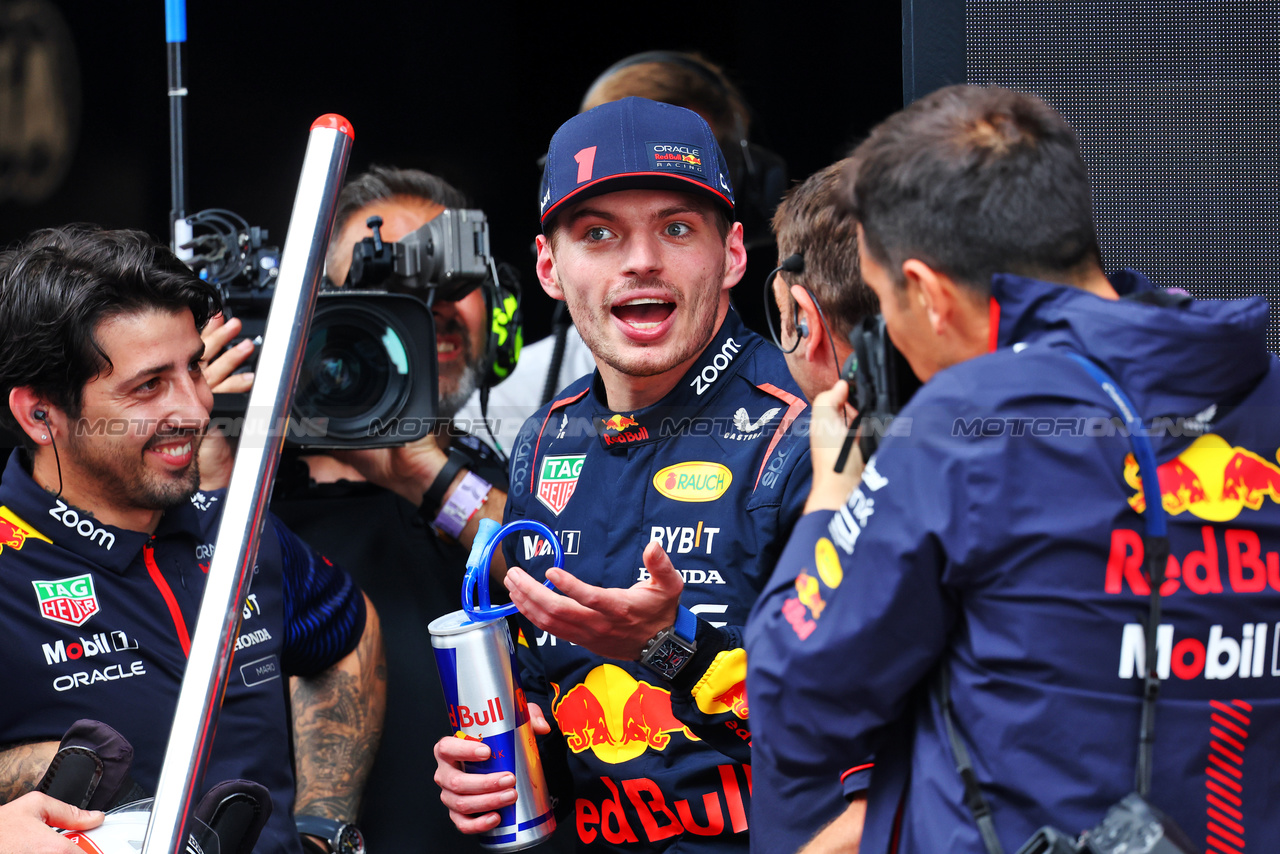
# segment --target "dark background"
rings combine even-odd
[[[649,49],[696,50],[725,67],[754,109],[750,137],[786,158],[792,180],[801,179],[843,155],[873,124],[901,105],[901,13],[898,3],[857,4],[700,3],[696,4],[368,3],[193,0],[188,4],[188,213],[211,207],[229,208],[284,240],[309,128],[317,116],[332,111],[348,117],[356,132],[348,175],[375,163],[417,167],[440,174],[466,192],[490,217],[494,254],[519,266],[525,284],[527,341],[545,334],[552,305],[534,279],[529,248],[536,233],[537,160],[557,126],[575,112],[582,94],[598,73],[622,56]],[[80,116],[69,171],[54,195],[33,205],[0,194],[0,242],[8,243],[39,227],[79,220],[115,227],[138,227],[167,239],[170,202],[168,104],[163,4],[157,0],[52,0],[67,22],[78,65]],[[751,268],[737,298],[754,304],[766,270]],[[0,12],[21,5],[22,0],[0,0]],[[0,53],[0,84],[7,73]]]

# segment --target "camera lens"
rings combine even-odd
[[[405,333],[400,330],[394,317],[352,302],[343,302],[340,307],[322,303],[318,304],[300,373],[294,411],[302,417],[328,419],[328,435],[334,438],[353,439],[369,435],[370,424],[398,416],[408,397],[411,371]]]

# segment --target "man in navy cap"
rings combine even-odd
[[[750,738],[741,627],[809,491],[808,446],[793,425],[807,406],[778,351],[745,327],[730,306],[729,293],[746,266],[741,224],[734,221],[734,196],[722,153],[705,121],[687,109],[631,97],[575,116],[553,136],[543,177],[537,273],[546,293],[565,302],[598,367],[525,422],[512,452],[506,519],[537,519],[556,531],[565,554],[565,570],[550,569],[550,549],[535,536],[509,536],[503,543],[508,571],[504,581],[522,616],[522,664],[527,694],[547,712],[541,751],[560,801],[560,822],[580,847],[609,850],[733,851],[746,849]],[[488,757],[485,744],[448,737],[437,744],[438,782],[458,828],[484,834],[500,826],[499,810],[516,798],[510,774],[466,774],[458,764]],[[544,572],[559,593],[540,584]],[[557,781],[557,766],[572,782]]]

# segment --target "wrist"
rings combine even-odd
[[[431,466],[435,473],[423,493],[419,506],[424,517],[429,521],[433,520],[445,504],[456,485],[460,483],[463,475],[469,470],[470,459],[458,450],[452,449],[446,453],[435,449],[431,457],[441,459],[440,466]],[[424,468],[423,475],[429,470]]]
[[[487,500],[493,486],[468,469],[463,469],[460,481],[453,487],[432,523],[435,528],[455,540],[461,541],[463,531],[471,520],[480,510]]]

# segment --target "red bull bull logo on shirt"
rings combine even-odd
[[[1213,523],[1233,520],[1245,509],[1258,510],[1269,497],[1272,502],[1280,502],[1280,466],[1245,448],[1232,446],[1214,433],[1199,438],[1175,458],[1159,466],[1157,471],[1164,510],[1174,516],[1187,512]],[[1145,511],[1146,501],[1134,456],[1130,453],[1125,460],[1124,478],[1137,492],[1130,499],[1131,506],[1138,512]]]
[[[6,547],[20,551],[28,538],[33,538],[48,543],[52,542],[49,538],[37,531],[8,508],[0,505],[0,554]]]
[[[618,414],[614,414],[606,419],[601,419],[601,435],[606,445],[610,445],[627,442],[642,441],[648,439],[650,435],[648,430],[631,417]]]
[[[635,759],[651,748],[660,752],[670,745],[672,734],[679,733],[691,740],[700,740],[672,713],[670,692],[634,678],[616,665],[602,664],[593,669],[582,683],[575,685],[560,698],[558,686],[553,686],[557,696],[552,705],[552,712],[572,752],[579,753],[590,750],[603,762],[617,764]]]

